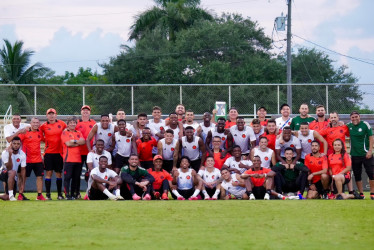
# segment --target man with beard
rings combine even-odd
[[[227,169],[231,172],[236,172],[234,173],[242,174],[243,173],[253,165],[252,161],[245,159],[244,160],[240,146],[236,145],[235,145],[232,150],[232,157],[228,158],[225,162],[222,168],[222,169],[225,168]]]
[[[230,129],[230,133],[232,134],[235,145],[239,145],[241,149],[244,156],[248,157],[250,150],[256,146],[256,137],[252,128],[250,127],[245,125],[245,122],[243,117],[237,117],[237,121],[235,126],[234,124]]]
[[[190,109],[186,111],[186,115],[185,116],[186,120],[183,126],[185,128],[189,126],[193,127],[195,137],[196,136],[200,136],[201,132],[201,128],[199,124],[200,123],[194,122],[194,112]]]
[[[290,116],[290,112],[291,112],[290,108],[288,104],[282,104],[280,108],[280,112],[282,116],[278,118],[275,119],[277,127],[280,130],[278,131],[282,131],[286,126],[290,126],[292,121],[292,119]]]
[[[225,118],[220,117],[218,119],[216,127],[212,129],[212,130],[208,132],[207,137],[205,143],[206,148],[210,155],[211,153],[212,155],[212,147],[211,143],[213,137],[217,137],[217,136],[221,138],[221,142],[220,147],[223,151],[222,154],[224,158],[226,154],[231,151],[232,147],[233,140],[232,135],[229,131],[225,130],[225,122],[226,122]]]
[[[153,164],[153,157],[152,152],[154,147],[157,147],[157,141],[151,136],[151,132],[149,128],[145,127],[142,132],[142,136],[140,139],[136,140],[137,150],[137,154],[138,154],[141,166],[146,169],[152,168]]]
[[[185,136],[180,139],[179,142],[180,147],[179,152],[179,156],[187,156],[190,160],[191,167],[197,172],[199,171],[200,167],[202,167],[205,160],[206,154],[205,147],[203,141],[200,137],[194,135],[194,131],[193,127],[189,126],[185,128]],[[201,159],[200,157],[201,154]]]
[[[309,124],[311,122],[315,120],[314,118],[309,116],[308,113],[309,113],[309,109],[308,104],[304,103],[300,105],[299,111],[300,115],[293,118],[291,124],[290,123],[291,130],[295,131],[299,130],[300,126],[300,124],[305,122]]]
[[[205,144],[207,136],[209,132],[210,131],[216,127],[214,123],[210,120],[212,120],[212,117],[210,113],[209,112],[205,112],[203,115],[203,122],[202,122],[199,124],[201,128],[201,135],[200,135],[204,142]]]
[[[178,117],[176,113],[174,112],[169,114],[169,119],[167,123],[168,125],[165,126],[165,130],[169,129],[173,130],[174,135],[174,139],[178,139],[182,137],[184,132],[183,125],[181,126],[179,126]],[[181,127],[183,128],[180,128]]]
[[[292,135],[291,127],[287,126],[288,127],[284,127],[281,137],[276,140],[276,144],[275,148],[276,158],[279,161],[283,164],[287,164],[284,158],[285,156],[285,151],[288,147],[292,149],[294,153],[293,155],[294,159],[292,164],[293,166],[297,164],[296,163],[301,157],[301,145],[299,139],[295,136]]]
[[[86,141],[86,145],[88,149],[88,151],[92,151],[91,142],[91,141],[95,136],[94,143],[95,144],[98,139],[102,139],[104,142],[104,149],[111,152],[110,149],[111,149],[112,137],[113,136],[115,131],[114,126],[113,124],[109,123],[109,115],[104,113],[101,117],[100,122],[94,125],[92,129],[87,137]]]

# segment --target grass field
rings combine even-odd
[[[0,202],[1,212],[0,222],[2,226],[0,249],[56,249],[69,248],[94,249],[231,249],[374,249],[374,200],[367,200],[329,201],[324,200],[248,201],[235,200],[225,201],[86,201],[81,200],[71,201],[48,201]],[[28,193],[27,196],[34,199],[37,195]]]

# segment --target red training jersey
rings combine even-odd
[[[256,168],[251,168],[245,171],[244,174],[266,174],[270,172],[272,170],[270,169],[261,167],[257,170],[254,169]],[[264,185],[265,179],[265,177],[261,178],[258,178],[250,177],[252,182],[255,187],[259,187]]]
[[[42,132],[39,130],[35,131],[28,131],[24,134],[19,134],[19,136],[22,142],[22,149],[26,155],[26,163],[40,163],[44,161],[42,161],[41,152],[41,141],[45,141]]]
[[[227,120],[225,124],[225,128],[229,128],[237,124],[235,123],[237,122],[232,122],[228,120]]]
[[[264,133],[259,137],[266,137],[268,140],[268,145],[267,147],[273,150],[274,151],[275,151],[275,147],[277,135],[275,134],[267,134],[266,132]]]
[[[152,153],[153,147],[157,147],[157,142],[155,138],[153,137],[152,136],[150,140],[146,142],[141,139],[143,138],[136,140],[138,156],[140,161],[153,161],[153,157]]]
[[[351,159],[347,153],[344,154],[344,159],[342,159],[342,155],[340,154],[330,154],[328,157],[328,164],[332,171],[332,174],[335,175],[341,173],[347,166],[351,166]],[[349,175],[349,171],[347,174]],[[343,163],[344,161],[344,165]]]
[[[78,120],[75,130],[80,131],[82,134],[84,139],[86,140],[91,130],[96,123],[93,119],[90,119],[87,121]],[[86,145],[81,145],[80,147],[81,151],[81,155],[87,155],[88,153],[88,149]],[[91,142],[91,148],[93,145],[93,140],[95,139],[92,139]]]
[[[320,132],[320,133],[326,140],[328,144],[328,155],[334,153],[332,144],[334,140],[339,139],[340,139],[344,142],[345,150],[346,148],[345,141],[345,137],[348,136],[349,136],[349,130],[347,126],[345,125],[341,126],[335,127],[329,127],[326,129]]]
[[[328,167],[327,157],[325,156],[316,157],[311,154],[307,154],[305,158],[304,164],[308,167],[311,173],[319,172],[320,171],[324,169],[327,169]],[[317,175],[313,177],[312,182],[313,183],[315,183],[321,180],[321,175]]]
[[[154,177],[155,181],[153,182],[153,186],[154,190],[158,190],[161,189],[162,185],[162,182],[165,180],[172,181],[172,177],[171,176],[167,171],[162,169],[161,171],[155,171],[150,168],[149,170],[148,168],[148,173],[152,175]]]
[[[56,120],[56,122],[52,124],[47,121],[47,122],[40,126],[40,130],[43,134],[45,139],[45,149],[44,153],[55,154],[60,153],[58,154],[62,154],[61,135],[63,131],[66,127],[66,125],[63,121],[59,120]]]
[[[81,132],[79,131],[72,131],[64,130],[61,135],[61,141],[63,149],[63,158],[64,162],[66,162],[81,163],[81,159],[80,146],[70,147],[69,147],[64,143],[71,140],[78,140],[83,137]]]

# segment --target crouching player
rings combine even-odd
[[[207,156],[205,163],[205,170],[200,169],[198,173],[202,180],[203,185],[202,186],[202,190],[203,198],[206,200],[217,200],[218,196],[220,192],[221,185],[218,183],[221,176],[221,175],[220,171],[216,168],[213,166],[215,165],[215,161],[213,156]]]
[[[231,198],[238,199],[244,199],[248,200],[248,196],[246,193],[245,183],[238,173],[231,174],[227,168],[223,168],[222,170],[221,168],[221,175],[223,179],[222,183],[221,184],[221,199],[223,199],[227,200]]]
[[[112,170],[108,168],[108,158],[105,156],[101,156],[99,159],[99,167],[94,168],[90,173],[91,185],[89,192],[89,196],[88,194],[90,200],[105,200],[109,198],[111,200],[116,200],[119,198],[110,192],[117,187],[118,187],[118,183],[119,179],[118,175]]]
[[[281,199],[286,199],[283,195],[277,193],[271,190],[274,181],[273,181],[275,174],[271,169],[265,168],[261,166],[261,157],[256,154],[253,158],[253,166],[242,174],[241,178],[246,180],[245,182],[248,196],[250,200],[260,199],[269,200],[271,195],[273,195]]]
[[[154,167],[148,169],[148,173],[150,174],[154,177],[155,181],[153,183],[153,190],[151,193],[152,198],[158,200],[160,199],[160,195],[162,200],[168,200],[168,192],[171,185],[171,182],[173,179],[169,173],[166,170],[162,169],[163,163],[163,157],[160,155],[155,155],[153,159],[153,163]]]
[[[121,172],[122,185],[121,186],[121,194],[127,199],[140,200],[142,195],[144,200],[151,200],[150,192],[152,188],[152,184],[155,180],[153,176],[147,172],[147,170],[139,166],[139,159],[137,155],[131,155],[128,161],[130,165],[122,167]]]
[[[177,186],[173,186],[172,195],[174,199],[183,200],[187,199],[190,200],[199,200],[198,196],[202,187],[202,183],[201,178],[199,178],[195,170],[191,168],[191,160],[186,156],[181,156],[180,168],[173,171],[173,179],[172,184]]]

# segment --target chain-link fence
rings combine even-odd
[[[131,85],[28,85],[8,85],[2,84],[0,95],[0,114],[4,114],[9,105],[13,105],[13,113],[19,113],[23,115],[44,115],[46,110],[51,107],[55,108],[59,115],[78,115],[83,104],[91,105],[92,109],[92,114],[115,113],[117,109],[122,108],[129,114],[137,114],[141,112],[151,113],[152,107],[156,105],[162,108],[164,114],[174,111],[177,104],[182,103],[197,114],[201,114],[214,108],[216,101],[225,101],[228,107],[236,107],[241,115],[254,114],[255,107],[264,106],[268,109],[268,114],[278,114],[280,105],[287,102],[287,84],[206,84],[202,85],[192,84],[153,84]],[[324,104],[328,112],[333,110],[342,113],[348,113],[358,105],[356,93],[359,93],[357,84],[334,84],[292,84],[293,88],[292,105],[292,113],[298,113],[298,108],[301,103],[310,103],[312,113],[313,106]]]

